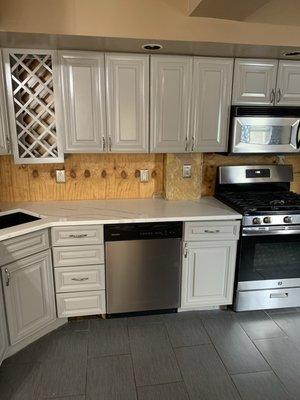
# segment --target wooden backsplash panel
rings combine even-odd
[[[15,165],[11,156],[0,156],[0,201],[19,201],[64,200],[105,199],[128,198],[150,198],[155,194],[162,194],[163,188],[163,155],[159,154],[150,155],[146,154],[76,154],[67,156],[64,164],[19,165]],[[56,183],[54,171],[63,167],[66,171],[67,182],[63,184]],[[141,183],[135,172],[140,169],[149,169],[150,179],[148,183]]]

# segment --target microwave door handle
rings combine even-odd
[[[300,131],[300,118],[294,126],[293,125],[291,141],[290,143],[294,148],[299,149],[300,147],[300,135],[299,137]]]
[[[300,131],[300,121],[299,119],[298,123],[296,135],[296,148],[299,149],[300,147],[300,139],[299,135]]]

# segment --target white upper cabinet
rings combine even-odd
[[[57,52],[52,50],[4,49],[3,51],[5,66],[9,119],[14,158],[16,164],[48,163],[64,162],[62,139],[63,127],[63,117],[61,113],[61,97],[59,93],[60,83],[59,68],[57,64]]]
[[[60,51],[59,58],[61,67],[63,106],[64,115],[65,149],[65,153],[88,152],[96,153],[104,151],[106,136],[105,92],[105,82],[104,55],[96,52],[86,52]]]
[[[4,80],[2,61],[2,55],[0,51],[0,155],[3,154],[8,154],[10,149],[9,129],[7,115],[7,111]]]
[[[277,87],[275,103],[277,105],[291,105],[300,106],[300,61],[286,61],[280,60],[279,63],[277,81]]]
[[[194,57],[193,80],[193,91],[191,133],[191,139],[192,143],[191,150],[200,152],[227,151],[227,140],[231,101],[232,82],[233,70],[233,60],[224,58]]]
[[[108,151],[115,152],[137,152],[139,153],[148,152],[149,144],[149,56],[137,54],[117,54],[113,53],[106,55],[106,73],[107,107],[108,143]]]
[[[189,126],[192,84],[192,72],[193,58],[182,56],[151,56],[151,82],[150,135],[150,148],[151,152],[180,152],[189,151],[191,148],[189,133]]]
[[[278,60],[236,59],[235,63],[234,78],[232,103],[241,105],[245,104],[252,105],[272,105],[275,100],[275,94]]]

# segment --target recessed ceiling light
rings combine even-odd
[[[295,50],[297,51],[291,51],[284,53],[284,56],[300,56],[300,50]]]
[[[147,44],[142,45],[142,48],[145,50],[156,51],[162,49],[163,46],[159,44],[151,43]]]

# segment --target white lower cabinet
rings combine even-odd
[[[182,297],[181,308],[199,308],[203,307],[227,305],[232,303],[233,289],[235,268],[237,241],[219,241],[221,242],[206,241],[202,242],[194,242],[186,243],[185,253],[183,260],[182,287]]]
[[[69,317],[90,315],[103,314],[106,312],[105,297],[105,289],[100,291],[89,291],[83,292],[63,293],[57,294],[57,308],[59,317]]]
[[[10,342],[11,345],[15,344],[31,335],[35,334],[56,320],[55,300],[52,269],[51,256],[50,250],[46,250],[2,267],[2,277]]]
[[[0,284],[0,366],[1,364],[7,351],[8,347],[7,326],[5,313],[4,306],[4,300],[2,292],[2,288]],[[1,283],[1,278],[0,281]]]

